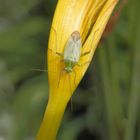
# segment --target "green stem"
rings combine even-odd
[[[138,130],[137,133],[138,131],[137,136],[137,140],[140,140],[140,132],[139,134],[140,130],[140,111],[139,113],[138,120],[139,118],[138,123]]]
[[[113,108],[114,106],[113,112],[116,126],[118,129],[118,133],[119,131],[121,135],[122,133],[123,127],[122,122],[124,118],[123,109],[122,98],[119,85],[119,74],[118,76],[119,72],[118,70],[119,65],[118,62],[118,58],[116,51],[117,45],[116,47],[116,42],[114,36],[110,36],[109,40],[108,41],[109,58],[110,72],[110,76],[112,91],[112,98],[113,102],[112,103],[114,104]]]
[[[119,140],[119,135],[118,135],[116,127],[114,123],[114,113],[113,108],[114,110],[114,103],[112,102],[116,99],[113,99],[111,93],[112,95],[112,89],[110,81],[109,76],[108,66],[106,65],[107,61],[106,63],[106,57],[105,48],[102,47],[99,51],[99,62],[101,73],[102,82],[103,86],[104,93],[106,106],[107,118],[109,130],[109,139],[112,140]]]
[[[126,126],[125,139],[126,140],[134,140],[135,133],[135,129],[137,121],[138,112],[139,108],[140,96],[140,84],[139,86],[140,82],[140,72],[139,74],[140,70],[140,50],[139,46],[140,42],[139,38],[140,34],[140,22],[138,22],[137,27],[137,33],[135,37],[135,43],[133,47],[134,47],[134,56],[133,63],[132,80],[131,87],[130,94],[131,92],[130,97],[131,95],[130,99],[128,111],[128,121]]]

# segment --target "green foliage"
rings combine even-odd
[[[139,38],[140,34],[140,26],[139,11],[138,13],[140,2],[137,0],[132,1],[128,1],[114,30],[104,41],[102,41],[96,52],[94,59],[87,73],[81,82],[69,105],[65,114],[59,134],[57,139],[60,140],[111,140],[140,140],[140,103],[139,105],[140,97],[139,93],[140,91],[140,73],[140,47],[139,49],[140,42]],[[4,1],[0,0],[0,80],[0,139],[3,138],[10,140],[31,140],[35,138],[38,129],[40,125],[47,102],[48,96],[48,88],[47,73],[43,72],[35,71],[31,69],[46,69],[46,54],[49,31],[53,13],[57,0],[18,0]]]

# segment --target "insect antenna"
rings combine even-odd
[[[48,70],[44,70],[38,69],[30,69],[33,71],[37,71],[44,72],[48,72]]]
[[[37,69],[32,69],[30,70],[34,71],[47,72],[51,70],[47,70]],[[57,73],[53,71],[52,71],[50,72]]]

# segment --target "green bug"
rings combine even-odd
[[[74,31],[71,35],[67,42],[66,47],[65,46],[63,57],[65,65],[64,70],[68,73],[72,72],[75,65],[78,64],[80,58],[81,52],[81,48],[82,46],[80,34],[78,31]]]
[[[72,33],[68,39],[68,40],[64,49],[64,52],[62,53],[55,52],[49,48],[49,50],[50,50],[59,56],[63,58],[63,63],[64,61],[65,66],[60,75],[61,77],[62,72],[65,72],[69,74],[72,72],[74,72],[75,76],[75,78],[76,80],[76,72],[74,70],[75,65],[81,66],[79,65],[81,64],[78,64],[80,57],[90,53],[90,51],[83,53],[83,54],[81,53],[82,43],[81,37],[79,31],[76,31],[72,32]],[[53,28],[52,28],[55,32],[56,34],[56,30]],[[59,80],[58,85],[59,87],[59,84],[60,80]],[[86,63],[90,63],[88,62],[90,61],[86,62]],[[75,84],[75,80],[74,81]]]
[[[63,72],[65,72],[69,74],[72,72],[74,72],[75,76],[74,79],[74,83],[76,86],[75,82],[76,77],[76,73],[74,69],[75,66],[78,65],[76,66],[81,66],[85,64],[90,63],[90,61],[84,62],[86,63],[80,64],[78,63],[80,58],[81,57],[86,55],[90,53],[91,51],[92,50],[83,53],[81,52],[82,46],[82,42],[81,37],[79,31],[74,31],[74,33],[73,31],[67,41],[66,45],[64,49],[64,52],[62,53],[57,52],[57,44],[56,47],[56,52],[50,48],[48,48],[50,51],[54,53],[60,57],[62,57],[62,59],[64,63],[65,66],[64,67],[60,74],[60,78]],[[51,29],[55,32],[56,36],[56,44],[57,42],[57,34],[56,30],[52,27]],[[48,71],[46,70],[34,69],[32,70],[43,71]],[[58,85],[59,87],[60,79],[59,77]],[[70,75],[69,77],[69,83],[70,81]],[[94,34],[98,31],[97,29]]]

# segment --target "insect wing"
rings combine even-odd
[[[78,62],[81,54],[81,48],[82,46],[81,41],[81,37],[79,40],[75,41],[74,41],[72,37],[69,38],[64,51],[64,60],[69,61]]]

